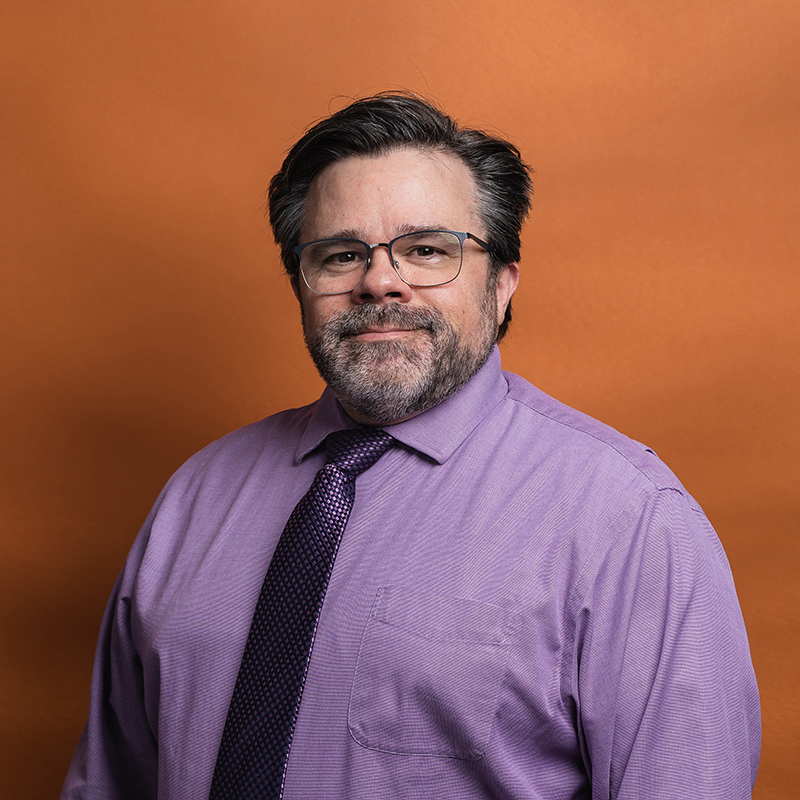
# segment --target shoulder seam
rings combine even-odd
[[[689,495],[682,486],[666,486],[659,483],[612,443],[595,435],[591,432],[554,417],[535,407],[521,398],[515,397],[509,391],[508,399],[523,406],[539,416],[552,422],[586,436],[613,451],[640,474],[657,490],[673,490],[684,496]],[[654,450],[646,445],[639,443],[643,449],[658,458]],[[636,441],[617,431],[619,436],[623,436],[632,442]],[[580,415],[584,412],[573,410]]]

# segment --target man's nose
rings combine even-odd
[[[369,266],[362,280],[353,291],[353,298],[356,303],[383,302],[387,301],[398,302],[407,302],[411,297],[411,287],[402,280],[391,259],[388,244],[382,243],[375,243],[371,248]]]

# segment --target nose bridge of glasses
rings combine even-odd
[[[367,264],[367,270],[372,266],[374,257],[374,252],[376,249],[385,248],[390,265],[395,271],[399,268],[399,264],[395,258],[394,254],[391,249],[392,242],[379,242],[372,244],[367,244],[368,249]]]

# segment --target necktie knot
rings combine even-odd
[[[359,426],[355,428],[339,431],[329,435],[326,440],[327,463],[335,465],[339,468],[356,476],[370,467],[378,460],[395,441],[391,435],[381,429]]]

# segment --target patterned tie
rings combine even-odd
[[[316,476],[308,492],[295,507],[285,527],[270,564],[258,600],[225,725],[212,784],[210,800],[275,800],[282,795],[284,770],[298,712],[317,623],[340,540],[354,503],[356,477],[375,463],[395,440],[383,430],[360,427],[327,436],[327,463]]]

